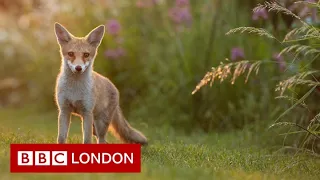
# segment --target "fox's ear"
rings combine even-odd
[[[70,41],[71,40],[71,36],[72,36],[65,27],[64,27],[60,24],[56,22],[54,25],[55,33],[58,41],[60,45],[63,44],[64,44]]]
[[[92,45],[96,47],[98,47],[99,46],[104,35],[105,30],[105,26],[103,25],[101,25],[97,27],[90,32],[86,37],[87,41]]]

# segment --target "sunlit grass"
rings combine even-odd
[[[107,178],[126,179],[210,179],[214,178],[223,179],[314,179],[320,175],[320,160],[306,154],[300,154],[293,156],[290,154],[277,153],[273,154],[269,149],[265,149],[257,143],[258,141],[253,141],[255,134],[247,131],[238,131],[233,133],[221,134],[212,134],[206,135],[201,133],[190,135],[181,134],[174,131],[169,131],[162,127],[157,128],[157,131],[140,127],[138,123],[133,125],[143,130],[151,141],[150,145],[142,149],[142,173],[138,174],[28,174],[9,174],[9,143],[55,143],[56,133],[56,112],[52,112],[36,114],[30,109],[20,110],[11,110],[5,109],[0,111],[1,121],[0,145],[2,150],[0,152],[0,179],[103,179]],[[72,143],[77,143],[81,142],[80,120],[74,119],[71,125],[71,129],[69,141]],[[264,139],[260,139],[259,141],[264,141]]]

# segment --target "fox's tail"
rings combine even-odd
[[[143,145],[147,145],[148,144],[147,139],[141,132],[137,130],[130,126],[131,125],[127,122],[122,113],[120,107],[117,107],[116,111],[111,122],[109,129],[112,133],[112,134],[123,142],[126,143],[134,143]]]

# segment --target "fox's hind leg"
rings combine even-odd
[[[94,119],[93,128],[93,135],[96,139],[97,144],[106,144],[107,142],[105,139],[104,135],[101,134],[103,134],[103,130],[99,130],[103,128],[97,128],[100,133],[98,133],[96,132],[96,128],[95,124],[98,124],[94,122],[96,122]],[[104,134],[106,134],[105,132]]]
[[[105,140],[105,136],[107,132],[110,122],[109,118],[105,118],[108,117],[108,113],[106,112],[102,112],[104,113],[100,113],[94,118],[93,127],[93,134],[96,138],[98,144],[105,144],[108,142]]]

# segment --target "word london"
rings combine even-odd
[[[18,165],[20,166],[37,165],[51,165],[55,166],[64,165],[66,166],[68,163],[67,151],[31,151],[18,151]],[[122,164],[122,163],[126,164],[128,163],[133,164],[134,160],[133,155],[133,153],[127,154],[129,153],[116,153],[112,154],[108,153],[82,153],[78,156],[73,153],[71,153],[71,164],[107,164],[111,163],[118,164]]]

